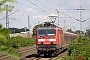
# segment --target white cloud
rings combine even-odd
[[[50,16],[57,16],[57,14],[53,13],[51,13],[47,15],[41,15],[33,16],[34,19],[47,19],[49,15]]]
[[[47,16],[57,16],[57,14],[53,13],[51,13]]]
[[[46,19],[47,16],[43,15],[39,15],[37,16],[33,16],[34,19]]]
[[[37,14],[38,12],[38,11],[32,8],[30,8],[26,10],[28,11],[28,12]]]
[[[80,2],[75,0],[76,1],[68,2],[71,6],[76,6],[74,7],[80,6]]]

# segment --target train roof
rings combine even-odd
[[[64,31],[63,33],[66,34],[77,35],[77,34],[69,32]]]
[[[58,28],[62,30],[62,28],[55,26],[50,26],[46,27],[37,27],[40,29],[54,29]]]
[[[61,30],[62,30],[62,28],[55,25],[54,22],[44,22],[43,26],[41,27],[37,27],[40,29],[48,29],[46,28],[50,29],[48,28],[53,29],[57,28]]]

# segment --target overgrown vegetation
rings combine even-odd
[[[35,40],[30,38],[25,38],[18,36],[17,37],[13,37],[8,39],[7,45],[10,46],[14,47],[15,48],[23,47],[30,46],[34,45],[35,44]]]
[[[15,48],[23,47],[30,46],[34,45],[35,44],[35,40],[30,38],[25,38],[18,36],[16,37],[12,37],[7,39],[7,42],[5,42],[1,40],[0,41],[0,45],[4,45],[9,46]]]
[[[36,28],[39,27],[43,27],[43,24],[38,24],[40,25],[36,25],[33,29],[33,36],[37,35],[36,34]]]
[[[86,29],[85,35],[89,37],[90,37],[90,29]]]
[[[21,36],[15,37],[13,37],[9,38],[10,31],[8,29],[4,28],[3,29],[1,24],[0,26],[0,54],[5,54],[9,56],[11,56],[17,59],[17,60],[21,60],[20,59],[22,56],[22,54],[18,51],[15,49],[13,48],[25,47],[26,46],[30,46],[35,44],[35,40],[34,39],[19,37]]]
[[[12,57],[17,58],[15,59],[20,60],[22,56],[22,54],[20,52],[13,48],[5,45],[0,45],[0,54],[5,54]]]
[[[10,31],[8,29],[4,28],[3,29],[1,24],[0,27],[0,54],[5,54],[9,56],[11,56],[17,59],[17,60],[21,60],[20,59],[22,56],[22,54],[18,51],[14,48],[16,48],[28,46],[34,45],[35,44],[35,40],[30,38],[24,38],[19,36],[17,37],[13,37],[9,38]]]
[[[0,12],[7,10],[6,9],[6,5],[3,5],[7,2],[15,2],[17,0],[0,0]],[[8,5],[8,10],[7,11],[11,12],[14,7],[15,6]]]
[[[11,56],[17,59],[18,60],[20,60],[21,56],[22,56],[20,52],[13,48],[9,46],[7,46],[7,42],[8,42],[7,38],[9,35],[10,31],[8,29],[4,28],[3,29],[1,24],[0,27],[0,54],[8,54],[6,55]],[[12,42],[12,44],[13,44],[13,43]]]
[[[7,38],[9,35],[10,31],[8,29],[4,28],[3,29],[1,23],[0,25],[0,54],[6,54],[7,56],[11,56],[17,59],[17,60],[21,60],[19,59],[23,56],[22,55],[20,52],[13,48],[5,45],[7,42]],[[16,0],[0,0],[0,12],[4,11],[5,10],[10,11],[8,12],[12,11],[12,7],[13,9],[14,7],[10,5],[8,5],[8,9],[6,9],[6,5],[3,5],[7,2],[14,2]]]
[[[67,59],[67,57],[63,57],[64,60],[90,60],[90,38],[88,37],[84,37],[80,36],[77,40],[70,43],[68,50],[68,55],[69,55]]]

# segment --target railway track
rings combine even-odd
[[[20,48],[18,50],[22,53],[22,57],[21,60],[56,60],[60,57],[65,56],[67,53],[67,51],[61,53],[55,57],[51,57],[45,56],[47,57],[43,56],[39,57],[36,50],[35,46],[30,47]],[[15,58],[9,57],[6,55],[0,55],[0,60],[17,60]]]
[[[26,58],[24,57],[30,54],[27,52],[34,53],[32,51],[36,50],[35,46],[30,47],[32,46],[23,48],[16,49],[19,50],[22,54],[22,58]],[[16,59],[9,56],[5,55],[4,55],[0,55],[0,60],[14,60]],[[27,53],[27,54],[26,55],[26,53]]]
[[[64,51],[56,56],[56,57],[44,56],[39,57],[38,54],[35,53],[28,56],[25,56],[27,57],[22,60],[56,60],[61,57],[63,56],[67,56],[67,50]]]

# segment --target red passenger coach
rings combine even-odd
[[[67,48],[68,47],[68,43],[72,41],[70,40],[75,40],[76,38],[76,34],[67,32],[64,32],[61,28],[54,26],[48,26],[46,27],[38,27],[36,30],[36,45],[37,51],[39,55],[44,54],[44,56],[48,55],[51,56],[49,55],[53,56],[57,54],[62,51],[62,50]]]

